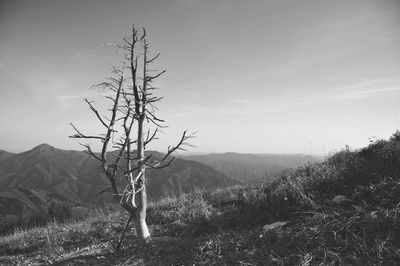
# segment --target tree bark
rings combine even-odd
[[[138,189],[140,189],[135,195],[135,202],[137,207],[134,215],[135,219],[135,224],[136,232],[138,237],[146,242],[148,242],[151,238],[146,221],[147,198],[146,189],[146,167],[144,161],[145,156],[144,149],[144,134],[145,108],[145,95],[143,95],[139,102],[141,104],[140,108],[141,113],[139,114],[138,125],[137,147],[138,163],[139,171],[141,175],[138,182],[139,186]]]
[[[135,216],[134,214],[136,232],[137,236],[141,239],[147,242],[151,239],[150,233],[146,222],[147,197],[145,187],[143,187],[143,189],[137,193],[136,192],[135,198],[136,196],[137,207],[135,211]],[[145,184],[142,185],[145,186]]]

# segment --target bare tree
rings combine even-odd
[[[184,131],[178,143],[174,146],[169,146],[166,153],[160,158],[156,158],[151,154],[145,154],[146,146],[151,142],[158,139],[158,134],[164,126],[164,120],[160,119],[155,112],[158,108],[154,105],[162,99],[153,93],[157,88],[153,85],[155,80],[166,71],[156,71],[149,66],[156,61],[160,54],[149,57],[149,44],[147,40],[146,32],[144,27],[139,37],[138,30],[132,25],[129,36],[125,37],[119,47],[125,52],[122,67],[118,68],[113,68],[111,77],[105,81],[96,85],[107,99],[111,100],[111,107],[108,111],[108,115],[103,116],[90,100],[85,100],[90,109],[94,113],[104,130],[100,135],[87,135],[81,132],[72,124],[75,134],[69,137],[84,139],[91,139],[101,141],[101,153],[95,153],[89,144],[81,144],[86,147],[86,152],[100,162],[103,171],[109,180],[110,187],[104,191],[111,191],[113,196],[130,215],[127,227],[132,218],[134,219],[137,236],[147,242],[151,239],[146,220],[147,197],[146,192],[146,168],[157,169],[169,166],[174,159],[172,155],[176,150],[184,150],[184,146],[191,146],[186,142],[193,136]]]

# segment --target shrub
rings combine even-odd
[[[220,213],[210,204],[205,200],[200,192],[196,191],[195,193],[190,194],[186,194],[180,197],[179,204],[179,209],[177,214],[179,219],[183,222],[188,223],[192,223],[208,221]]]
[[[55,219],[59,221],[64,221],[72,217],[71,212],[72,214],[72,206],[69,204],[65,202],[56,202],[52,201],[47,207],[47,213],[49,218],[51,219]]]

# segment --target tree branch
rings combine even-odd
[[[97,160],[101,162],[102,162],[101,158],[96,155],[92,150],[89,144],[79,144],[82,146],[86,148],[85,154],[86,153],[90,155],[96,159]]]
[[[108,128],[108,125],[104,122],[99,113],[93,106],[91,102],[86,98],[84,99],[85,101],[89,106],[91,110],[95,113],[97,117],[103,125],[107,128]]]
[[[94,136],[89,135],[85,135],[78,130],[73,124],[74,123],[70,123],[70,124],[76,132],[78,134],[75,134],[68,137],[73,138],[78,138],[95,139],[99,139],[103,141],[104,141],[104,137]]]
[[[155,137],[158,132],[158,126],[150,137],[150,130],[148,130],[146,140],[144,142],[144,147],[147,147],[145,146],[153,140],[158,138],[155,138]]]

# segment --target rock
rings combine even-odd
[[[289,223],[289,221],[287,221],[281,222],[280,221],[270,224],[268,224],[264,226],[263,227],[264,232],[275,231],[281,231],[283,226]]]
[[[336,195],[332,200],[335,204],[342,205],[346,204],[351,203],[351,200],[346,197],[347,196],[341,195]]]

